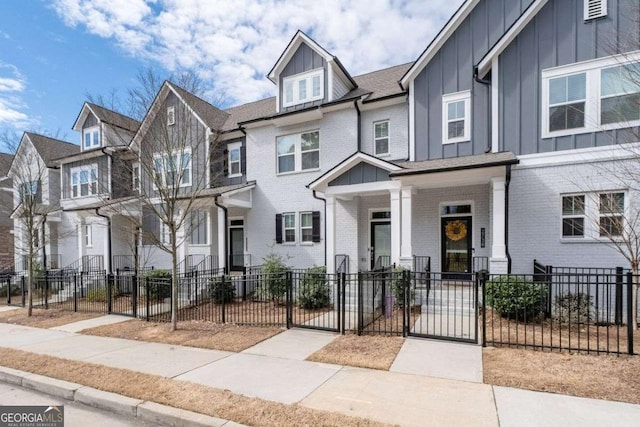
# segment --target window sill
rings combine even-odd
[[[228,175],[228,178],[236,178],[241,177],[244,175],[241,173],[237,173],[239,174]]]
[[[284,176],[300,174],[321,171],[321,168],[317,168],[313,169],[309,169],[299,170],[287,172],[279,172],[275,175],[277,176]]]
[[[303,246],[314,246],[314,242],[301,242],[300,245]]]
[[[466,142],[470,142],[470,138],[458,138],[460,139],[446,140],[441,143],[443,144],[441,145],[446,145],[459,143]]]
[[[200,244],[193,244],[189,243],[188,245],[189,247],[200,248],[208,248],[210,245],[208,243]]]
[[[563,237],[559,239],[561,244],[574,244],[578,243],[589,244],[596,244],[601,243],[599,244],[605,243],[603,244],[618,242],[623,242],[622,238],[618,240],[614,240],[606,238],[596,237],[597,238],[591,237],[577,237],[573,238],[567,237]]]
[[[390,157],[390,153],[388,152],[386,153],[375,153],[374,155],[377,157]]]
[[[296,246],[296,242],[283,242],[282,245],[285,246]]]

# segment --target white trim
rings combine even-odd
[[[454,93],[446,94],[442,95],[442,144],[449,144],[470,141],[471,137],[471,127],[470,123],[471,119],[471,91],[467,90]],[[462,137],[449,138],[448,133],[448,125],[450,121],[460,121],[460,118],[456,119],[450,120],[448,116],[448,104],[460,102],[464,102],[464,132]]]
[[[297,105],[316,101],[324,98],[324,68],[317,68],[312,70],[286,77],[282,79],[282,88],[279,89],[283,92],[282,106],[286,108]],[[292,86],[292,99],[289,103],[286,99],[284,92],[286,84],[291,82]],[[320,90],[319,95],[313,95],[313,81],[315,78],[319,78],[320,86]],[[304,81],[305,95],[304,99],[300,96],[300,83]]]
[[[620,188],[616,189],[605,189],[577,192],[559,193],[559,235],[558,233],[560,243],[610,243],[612,238],[600,236],[600,227],[599,223],[601,216],[615,216],[600,213],[600,194],[622,193],[624,198],[624,212],[619,215],[628,218],[630,206],[629,199],[629,190]],[[574,218],[581,217],[584,219],[583,228],[583,236],[563,236],[563,219],[564,219],[562,202],[563,198],[570,196],[584,196],[584,215],[567,215],[567,218]],[[624,234],[620,236],[620,240],[624,239]]]
[[[228,176],[229,178],[240,177],[243,175],[242,164],[242,141],[231,143],[227,145],[228,155],[229,174]],[[231,152],[238,149],[239,153],[239,158],[237,162],[232,162],[231,157]],[[238,163],[238,172],[232,174],[231,171],[232,167],[232,163]]]
[[[287,245],[294,245],[298,242],[297,227],[297,213],[292,211],[290,212],[282,212],[282,244]],[[286,241],[286,230],[293,230],[294,234],[294,241]],[[293,227],[286,227],[286,217],[288,215],[293,217],[294,222]]]
[[[298,230],[299,228],[300,244],[303,245],[311,245],[314,243],[313,240],[313,212],[311,211],[300,211],[302,212],[298,212],[299,219]],[[302,220],[302,215],[310,215],[311,217],[311,225],[306,227],[303,227]],[[303,229],[311,230],[311,240],[305,241],[303,239]]]
[[[178,157],[177,160],[179,167],[175,172],[179,181],[178,187],[188,187],[192,186],[193,180],[193,160],[191,148],[187,148],[183,150],[174,150],[171,154],[165,153],[154,153],[152,157],[153,163],[153,174],[157,174],[156,167],[156,160],[160,158],[162,165],[162,185],[167,188],[171,188],[175,187],[175,183],[173,186],[169,186],[166,181],[167,172],[166,167],[167,160],[174,155]],[[188,168],[182,168],[182,159],[185,154],[189,154]],[[184,172],[182,171],[189,169],[189,183],[182,183],[184,176]],[[157,190],[157,184],[155,176],[152,179],[154,189]]]
[[[69,197],[65,197],[65,199],[76,199],[94,196],[101,194],[100,188],[98,188],[100,180],[100,172],[96,163],[90,164],[70,168],[69,175],[69,191],[70,189]],[[80,174],[84,172],[87,172],[87,194],[82,195],[82,184]],[[77,185],[74,185],[74,173],[77,177]],[[74,197],[74,186],[77,186],[77,193]],[[95,181],[95,193],[92,189],[92,185]],[[93,172],[95,169],[95,178]]]
[[[328,66],[327,87],[328,85],[327,92],[327,98],[328,102],[329,102],[333,101],[334,97],[333,96],[333,84],[334,76],[335,70],[334,72],[333,66]]]
[[[409,85],[409,160],[414,162],[416,158],[415,127],[415,84],[413,78]]]
[[[584,21],[587,21],[607,16],[608,12],[608,7],[607,0],[584,0],[584,4],[583,15]],[[593,8],[594,13],[592,14],[590,13]]]
[[[171,126],[175,125],[176,121],[175,112],[175,106],[168,106],[167,109],[166,116],[167,120],[166,122],[167,126]]]
[[[90,223],[85,223],[83,229],[83,234],[85,247],[90,248],[94,247],[93,246],[93,225]]]
[[[82,144],[81,146],[83,151],[86,150],[96,148],[101,146],[101,132],[100,125],[96,125],[88,128],[84,128],[82,132]],[[86,138],[88,134],[91,143],[87,147],[86,142]]]
[[[497,56],[492,60],[491,99],[491,151],[495,153],[500,152],[500,101],[499,78],[499,61]]]
[[[278,135],[275,137],[276,159],[276,176],[281,176],[298,173],[306,173],[320,170],[321,155],[320,157],[321,150],[320,129],[313,129],[307,131]],[[302,140],[301,136],[304,134],[318,133],[318,149],[304,151],[306,153],[318,151],[318,167],[303,169],[302,160],[303,150],[302,152]],[[294,153],[278,154],[278,147],[279,139],[285,137],[295,137],[294,146]],[[279,158],[283,156],[289,156],[294,155],[294,169],[292,170],[281,172],[279,169]]]
[[[454,15],[421,55],[403,77],[400,82],[403,88],[406,88],[408,82],[414,79],[421,72],[459,26],[466,18],[481,0],[466,0],[467,2],[460,6]]]
[[[378,120],[372,123],[373,130],[372,134],[373,138],[373,153],[377,156],[388,156],[390,153],[390,148],[391,143],[390,138],[391,133],[390,124],[390,119],[384,119]],[[381,138],[376,137],[376,126],[383,123],[387,123],[387,133],[386,137],[379,137]],[[384,152],[377,152],[377,143],[378,139],[387,139],[387,150]]]
[[[330,171],[323,176],[310,183],[308,187],[313,190],[318,190],[322,185],[326,185],[334,179],[358,164],[364,162],[384,170],[391,172],[401,170],[402,168],[395,165],[362,152],[357,152]]]
[[[325,59],[328,64],[332,59],[332,55],[301,31],[298,30],[281,56],[267,76],[273,83],[278,84],[277,79],[283,67],[289,62],[301,44],[304,42],[313,50]]]
[[[332,186],[327,188],[324,192],[325,195],[336,196],[358,195],[364,193],[383,193],[392,190],[401,189],[401,181],[382,181],[380,182],[374,182],[350,185]]]
[[[518,19],[481,60],[478,66],[478,77],[484,78],[491,68],[492,69],[493,60],[499,56],[512,42],[546,4],[549,0],[537,0],[530,5]]]
[[[637,154],[640,149],[640,142],[631,143],[588,148],[540,153],[518,156],[519,164],[512,166],[517,169],[523,169],[535,167],[560,165],[576,163],[586,163],[602,161],[620,160],[636,158]]]
[[[372,261],[371,256],[371,249],[373,245],[372,236],[372,223],[389,223],[391,229],[393,227],[392,222],[393,218],[391,204],[391,198],[390,200],[390,206],[385,208],[384,207],[378,208],[368,208],[368,228],[368,243],[367,252],[368,256],[367,263],[367,269],[370,269]],[[389,218],[373,219],[371,215],[375,212],[389,212]],[[390,254],[389,252],[390,259],[392,259],[393,251],[393,230],[390,230]],[[374,263],[377,260],[373,260]]]

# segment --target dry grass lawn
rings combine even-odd
[[[78,313],[70,311],[54,309],[33,309],[32,316],[28,317],[26,308],[19,308],[21,309],[6,311],[0,313],[0,322],[42,328],[51,328],[79,321],[99,317],[104,314],[99,313]]]
[[[126,322],[92,328],[80,331],[84,334],[128,339],[187,346],[227,351],[239,352],[275,335],[283,330],[276,327],[262,327],[240,326],[229,324],[220,324],[203,321],[185,321],[179,322],[177,331],[170,331],[170,324],[164,323],[149,322],[134,319]]]
[[[489,348],[483,352],[484,382],[489,384],[565,394],[582,397],[619,401],[640,404],[640,356],[625,356],[585,355],[499,348]]]
[[[403,343],[404,339],[400,337],[344,335],[339,337],[329,344],[308,357],[307,360],[311,361],[383,370],[388,370],[393,362]]]
[[[330,412],[311,409],[296,405],[287,405],[235,394],[229,391],[212,388],[197,384],[121,369],[30,353],[19,350],[0,348],[0,359],[4,366],[77,383],[98,389],[131,397],[230,420],[247,425],[274,426],[292,425],[301,426],[382,426],[383,424],[373,421]]]

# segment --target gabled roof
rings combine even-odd
[[[467,17],[481,0],[466,0],[458,9],[436,36],[418,58],[413,65],[400,80],[400,84],[406,89],[411,81],[421,72],[459,26]]]
[[[201,120],[211,129],[220,130],[228,118],[229,114],[215,107],[206,101],[171,82],[167,81],[166,83],[182,101],[186,103]]]
[[[397,84],[400,78],[413,63],[407,63],[368,73],[354,77],[358,87],[352,90],[339,99],[331,102],[332,104],[350,101],[365,96],[366,98],[364,102],[370,102],[390,97],[404,95],[406,92]],[[224,110],[230,115],[223,128],[224,131],[230,131],[238,128],[240,124],[263,119],[267,119],[276,116],[276,97],[272,97],[261,100],[241,105]],[[294,111],[280,114],[295,114],[301,111]]]
[[[47,167],[55,167],[56,165],[54,159],[72,155],[80,152],[80,146],[64,141],[37,134],[29,132],[25,132],[24,136],[29,139],[40,156],[45,163]]]
[[[140,125],[140,122],[130,117],[90,102],[85,102],[72,128],[73,130],[80,131],[82,124],[88,115],[90,113],[94,114],[99,121],[127,130],[131,132],[136,132]]]
[[[392,177],[399,176],[425,174],[441,172],[447,172],[459,170],[473,169],[517,164],[519,159],[511,152],[499,152],[497,153],[486,153],[468,156],[437,159],[415,162],[406,162],[397,164],[404,169],[390,173]]]
[[[14,157],[12,154],[2,153],[0,153],[0,177],[5,177],[8,173],[12,162]]]
[[[503,52],[518,35],[547,3],[549,0],[534,0],[529,6],[507,31],[502,36],[489,51],[480,61],[477,68],[477,73],[480,78],[485,77],[491,67],[492,60]]]

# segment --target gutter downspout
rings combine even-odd
[[[508,262],[507,266],[508,268],[507,273],[511,275],[512,265],[512,260],[509,251],[509,237],[508,239],[509,233],[509,189],[511,178],[511,165],[507,165],[506,168],[505,193],[505,252]]]
[[[107,233],[108,249],[107,258],[109,262],[109,268],[107,272],[108,274],[112,274],[112,227],[111,218],[105,215],[99,213],[99,208],[95,208],[96,215],[103,218],[107,220]]]
[[[316,190],[312,190],[313,197],[318,200],[319,200],[323,201],[324,207],[324,234],[325,238],[324,249],[324,264],[326,267],[327,261],[327,256],[326,235],[326,218],[327,214],[326,203],[326,199],[321,197],[317,196]]]
[[[482,84],[486,86],[491,86],[492,81],[487,79],[483,79],[479,78],[478,71],[478,66],[474,66],[474,80],[478,83]],[[487,144],[485,148],[484,153],[488,153],[492,151],[491,140],[491,126],[487,126]],[[487,96],[487,111],[491,111],[491,106],[490,104],[491,96]]]
[[[224,238],[224,243],[225,253],[223,254],[225,261],[225,274],[229,274],[229,269],[230,267],[228,262],[229,260],[228,251],[229,253],[228,240],[228,210],[226,206],[219,204],[218,200],[219,196],[214,196],[214,205],[223,210],[224,211],[224,215],[225,231],[223,236],[218,236]]]
[[[361,113],[360,109],[358,105],[358,100],[354,100],[354,106],[356,110],[357,114],[357,152],[361,152]],[[315,196],[315,190],[314,192],[314,198]]]

